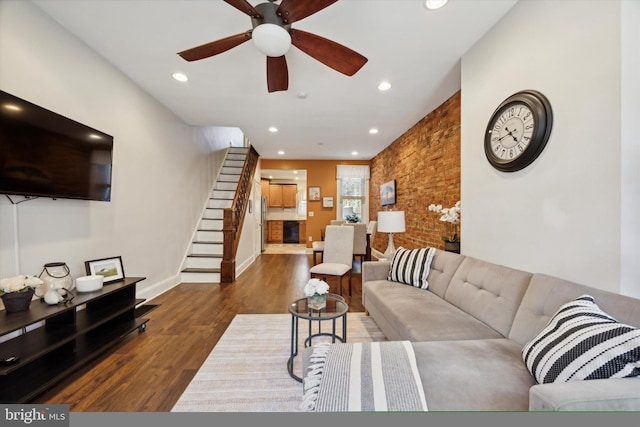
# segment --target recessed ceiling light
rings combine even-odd
[[[429,10],[435,10],[440,8],[444,6],[448,1],[449,0],[425,0],[424,3],[424,7]]]
[[[278,132],[278,130],[275,126],[271,126],[270,128],[269,126],[269,131],[273,133]]]
[[[293,170],[293,174],[297,174],[299,172],[297,170]]]
[[[355,156],[359,154],[358,153],[357,151],[353,151],[351,154]]]
[[[279,155],[284,155],[285,153],[284,151],[280,150],[276,153]]]
[[[390,89],[391,88],[391,84],[387,81],[382,81],[378,86],[378,90],[381,91],[386,91]]]
[[[376,128],[371,128],[369,131],[370,134],[376,134],[378,133],[378,129]]]
[[[188,81],[188,77],[183,73],[177,72],[171,75],[176,80],[181,82],[185,82]]]

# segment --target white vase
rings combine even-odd
[[[326,294],[315,294],[312,296],[308,296],[307,299],[307,303],[309,308],[315,310],[320,310],[326,307]]]

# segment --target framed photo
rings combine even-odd
[[[320,193],[320,188],[319,186],[315,186],[313,187],[309,187],[308,190],[308,200],[311,201],[319,201],[321,200]]]
[[[391,205],[396,203],[396,180],[392,180],[385,183],[380,186],[380,203],[382,206]]]
[[[121,256],[115,257],[85,261],[85,268],[88,275],[102,275],[104,278],[104,283],[107,283],[124,279],[125,276]]]
[[[331,196],[327,197],[323,197],[323,201],[322,199],[323,204],[322,206],[326,208],[332,208],[334,204],[333,203],[333,197]]]

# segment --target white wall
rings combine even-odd
[[[151,297],[178,283],[180,266],[222,160],[227,143],[212,141],[206,129],[190,128],[85,45],[69,34],[29,2],[1,0],[0,5],[0,85],[1,89],[114,136],[112,202],[101,202],[40,198],[13,206],[5,196],[0,196],[0,277],[18,274],[39,274],[45,262],[66,261],[74,277],[85,274],[84,261],[121,255],[126,276],[142,276],[148,278],[137,287],[142,297]],[[17,219],[19,237],[16,244],[13,233]],[[16,268],[16,253],[20,262]]]
[[[640,298],[640,264],[639,260],[640,242],[640,169],[640,138],[638,138],[638,121],[640,114],[640,2],[633,0],[624,0],[622,4],[622,83],[621,87],[622,97],[622,174],[621,241],[622,245],[621,256],[621,293],[631,295]]]
[[[462,253],[528,271],[545,273],[615,292],[621,292],[621,259],[630,254],[637,260],[639,238],[624,247],[625,255],[621,254],[621,208],[623,199],[632,204],[626,211],[637,211],[638,201],[630,200],[628,192],[634,191],[623,184],[620,171],[623,152],[621,121],[621,1],[598,2],[538,0],[518,2],[493,29],[466,53],[462,61],[462,151]],[[554,120],[551,136],[543,153],[533,164],[518,173],[502,173],[492,168],[486,160],[483,146],[485,129],[490,116],[499,103],[510,95],[522,89],[537,89],[546,95],[552,104]],[[638,294],[640,287],[640,278],[635,270],[635,282],[624,289],[625,294]],[[623,177],[625,181],[638,175],[637,170]],[[637,224],[637,216],[623,225]]]

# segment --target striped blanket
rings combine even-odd
[[[341,343],[337,344],[321,343],[314,345],[308,369],[304,379],[304,395],[300,409],[304,411],[329,412],[370,411],[427,411],[425,396],[417,366],[413,349],[409,341],[384,341],[365,343]]]

